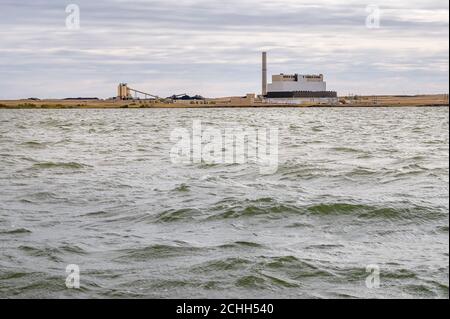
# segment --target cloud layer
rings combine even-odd
[[[134,87],[163,96],[179,93],[201,94],[207,96],[239,95],[260,90],[260,51],[269,51],[269,73],[325,73],[329,89],[337,90],[339,94],[396,94],[443,93],[448,91],[449,54],[448,47],[448,2],[443,0],[385,1],[340,1],[328,0],[316,1],[284,0],[140,0],[128,1],[120,0],[100,1],[72,0],[81,9],[81,29],[68,31],[65,24],[67,2],[46,0],[22,1],[2,0],[0,14],[0,100],[24,97],[57,98],[72,96],[88,96],[109,97],[114,95],[118,82],[128,82]],[[380,29],[368,29],[365,24],[368,13],[365,8],[372,3],[381,8]]]

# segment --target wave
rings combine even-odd
[[[179,192],[183,193],[184,192],[188,192],[190,191],[190,187],[186,184],[182,183],[184,184],[181,184],[172,190],[175,192]]]
[[[182,222],[197,221],[197,222],[233,219],[252,218],[259,218],[268,220],[273,219],[279,219],[291,216],[313,216],[317,217],[324,216],[351,216],[362,219],[399,220],[408,219],[431,220],[437,220],[446,217],[445,207],[432,207],[420,206],[410,203],[395,203],[369,204],[349,202],[339,202],[323,203],[304,205],[290,201],[279,201],[274,198],[266,197],[265,198],[240,200],[226,199],[220,201],[215,204],[203,209],[193,208],[171,209],[150,217],[151,222],[160,223]],[[295,223],[286,226],[290,228],[299,227],[309,227],[309,224]]]
[[[309,245],[304,249],[319,250],[325,249],[324,250],[330,249],[341,248],[345,248],[345,246],[344,245],[332,244],[317,244],[313,245]]]
[[[239,270],[244,269],[252,265],[254,263],[250,260],[245,258],[237,257],[229,257],[221,259],[209,261],[201,264],[200,265],[196,265],[190,268],[190,271],[197,273],[210,273],[224,271]]]
[[[0,298],[10,298],[14,297],[25,298],[49,298],[54,293],[61,295],[62,294],[68,291],[63,281],[61,281],[61,277],[57,275],[49,275],[48,273],[15,269],[8,270],[2,269],[0,272],[0,279],[2,283],[0,287]]]
[[[129,260],[140,261],[144,261],[153,259],[168,258],[189,255],[193,253],[201,250],[201,248],[197,248],[192,246],[185,245],[174,245],[156,244],[140,248],[132,249],[126,249],[119,252],[120,256],[115,260],[119,261],[122,260],[128,262]]]
[[[284,163],[280,164],[276,173],[281,176],[279,180],[286,181],[293,181],[297,182],[300,180],[310,180],[318,178],[327,177],[340,177],[342,174],[334,169],[326,166],[322,164],[307,162],[300,162],[289,160]]]
[[[45,258],[54,262],[58,262],[58,263],[63,261],[63,256],[68,255],[72,257],[75,255],[86,255],[87,253],[86,251],[78,246],[70,244],[64,244],[57,247],[47,247],[49,246],[42,247],[38,247],[26,245],[22,245],[17,248],[27,255],[34,257]]]
[[[299,259],[291,255],[283,256],[269,257],[265,256],[249,257],[245,258],[241,257],[229,257],[210,261],[190,267],[189,271],[193,273],[208,274],[215,274],[219,273],[226,277],[227,285],[231,285],[238,288],[259,289],[288,288],[296,288],[302,286],[302,280],[312,277],[313,278],[328,277],[333,276],[333,274],[311,263]]]
[[[31,169],[35,170],[52,169],[61,169],[76,170],[80,170],[84,168],[91,167],[91,166],[85,164],[74,162],[42,162],[34,164],[31,168]]]
[[[330,151],[340,152],[347,153],[364,153],[364,151],[349,147],[345,147],[339,146],[341,147],[334,147],[330,148]]]
[[[34,141],[29,141],[21,144],[23,146],[34,149],[42,149],[47,147],[47,143]]]
[[[86,213],[83,215],[81,216],[94,217],[109,217],[113,216],[113,214],[109,212],[101,210],[102,211],[97,211]]]
[[[40,257],[48,259],[54,262],[62,262],[62,260],[59,256],[60,252],[61,253],[58,249],[46,247],[44,248],[38,248],[30,246],[22,245],[23,246],[19,246],[19,250],[20,250],[26,254],[33,257]]]
[[[426,207],[414,205],[413,204],[406,206],[394,206],[394,204],[386,204],[378,206],[372,205],[348,203],[325,203],[321,204],[311,205],[307,207],[308,214],[315,216],[333,216],[351,215],[363,219],[413,219],[430,220],[439,219],[446,216],[446,213],[435,208]]]
[[[220,245],[219,248],[226,248],[224,249],[233,248],[263,248],[264,246],[260,244],[254,242],[242,241],[236,241],[236,242]]]
[[[17,229],[1,231],[0,230],[0,234],[12,235],[21,234],[29,234],[33,232],[25,228],[19,228]]]
[[[58,197],[56,193],[50,192],[38,192],[36,193],[28,194],[20,197],[19,200],[20,202],[29,204],[34,203],[38,203],[42,201],[51,200],[49,201],[60,200],[64,201],[67,199]]]
[[[164,223],[184,221],[190,220],[194,220],[196,216],[201,216],[202,214],[201,210],[190,208],[186,208],[182,209],[174,209],[168,210],[158,214],[154,217],[151,218],[157,223]]]
[[[80,247],[76,245],[66,245],[68,244],[60,246],[58,248],[59,251],[72,255],[86,255],[87,253],[85,250]]]
[[[442,225],[444,226],[439,226],[437,227],[437,231],[442,233],[447,234],[449,233],[449,225]]]
[[[320,215],[324,216],[331,215],[341,215],[350,214],[372,209],[372,207],[365,205],[360,204],[344,203],[322,203],[320,204],[311,205],[306,207],[307,212],[312,215]]]
[[[248,203],[250,204],[241,205],[239,204],[234,207],[228,209],[221,213],[212,216],[208,218],[209,220],[222,219],[228,219],[243,218],[250,217],[263,216],[267,218],[279,218],[283,215],[294,214],[301,214],[302,210],[297,207],[292,205],[278,204],[266,206],[260,206]]]
[[[206,218],[209,220],[224,219],[229,219],[262,216],[269,218],[277,218],[282,215],[291,214],[297,214],[301,213],[301,209],[293,204],[283,203],[278,202],[275,198],[269,197],[262,197],[264,198],[252,199],[248,199],[241,201],[226,199],[217,203],[209,210],[214,214]]]

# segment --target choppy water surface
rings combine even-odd
[[[289,109],[135,110],[0,110],[0,297],[63,298],[115,297],[148,298],[284,297],[289,298],[448,298],[449,268],[449,108],[349,109]],[[172,164],[170,158],[170,131],[176,127],[191,128],[193,118],[222,129],[227,123],[252,128],[275,126],[279,128],[279,167],[276,173],[263,176],[252,163],[242,165]],[[67,264],[78,264],[81,270],[81,290],[68,290],[65,286]],[[366,265],[377,264],[381,270],[381,288],[371,290],[366,287]]]

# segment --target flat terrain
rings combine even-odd
[[[226,102],[226,99],[209,99],[205,101],[178,101],[175,103],[168,102],[143,100],[94,100],[86,99],[58,100],[54,99],[50,100],[22,99],[24,100],[0,100],[0,108],[8,109],[11,108],[22,108],[29,109],[40,108],[44,109],[65,108],[197,108],[230,107],[318,107],[337,106],[335,105],[311,104],[292,105],[284,104],[268,104],[257,101],[251,104],[243,102],[237,103]],[[448,95],[442,94],[440,95],[393,96],[362,96],[340,97],[340,101],[339,106],[356,107],[386,107],[409,106],[448,106]]]
[[[351,105],[356,105],[363,106],[367,105],[396,106],[429,106],[448,105],[448,95],[444,94],[438,95],[426,95],[404,96],[391,96],[387,95],[383,96],[365,96],[343,97],[340,98],[340,101]]]

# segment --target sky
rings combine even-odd
[[[447,93],[449,84],[449,4],[447,0],[397,0],[393,1],[333,0],[75,0],[68,1],[44,0],[0,0],[0,99],[87,97],[109,98],[116,95],[118,83],[125,82],[134,88],[160,96],[185,93],[202,95],[206,97],[235,96],[261,92],[261,51],[268,51],[269,74],[288,73],[324,74],[328,90],[337,91],[339,95],[356,94],[408,94]],[[79,7],[79,28],[74,28],[73,11],[65,12],[70,3]],[[374,19],[376,12],[373,8],[379,8],[379,28]]]

